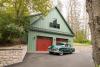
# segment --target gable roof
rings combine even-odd
[[[55,8],[58,12],[61,17],[69,29],[73,35],[74,37],[74,33],[65,19],[62,15],[58,8],[56,6]]]
[[[72,36],[73,38],[74,34],[72,30],[69,25],[65,19],[62,15],[58,8],[57,7],[53,8],[56,9],[56,10],[59,14],[62,19],[65,23],[69,30],[71,31],[72,35],[70,35],[64,32],[56,31],[57,32],[53,31],[49,31],[45,29],[35,28],[37,27],[33,28],[30,28],[30,30],[41,32],[51,33],[49,32],[54,33],[56,33],[64,35],[71,36]],[[35,16],[33,17],[38,16],[37,20],[31,23],[31,25],[38,21],[41,17],[42,19],[41,15],[43,14],[34,14],[36,15],[32,15],[32,17]]]
[[[29,24],[32,25],[36,22],[42,18],[42,14],[41,13],[37,13],[33,15],[28,16],[30,17],[34,17],[34,21],[31,23]]]

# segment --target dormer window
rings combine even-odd
[[[50,22],[50,27],[60,29],[60,24],[57,24],[57,19],[54,19],[53,22]]]

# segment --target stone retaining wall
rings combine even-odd
[[[27,51],[27,47],[24,45],[25,46],[15,47],[3,47],[1,48],[0,46],[0,67],[6,66],[12,64],[22,62]]]

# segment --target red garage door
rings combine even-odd
[[[39,36],[37,38],[36,50],[39,51],[47,51],[49,46],[52,45],[52,38]]]
[[[67,44],[68,40],[69,39],[57,38],[56,41],[56,43],[62,42],[66,42]]]

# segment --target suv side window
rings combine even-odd
[[[65,45],[62,43],[57,43],[57,45]]]

